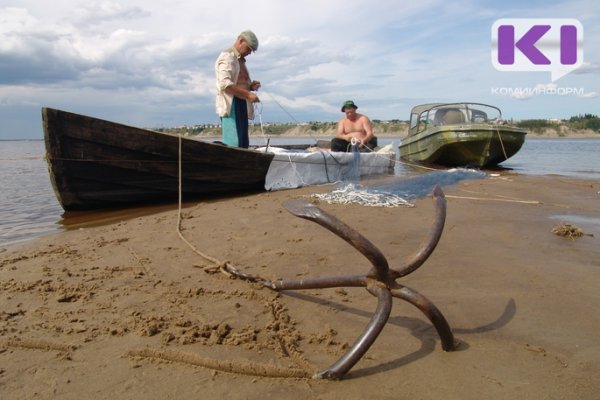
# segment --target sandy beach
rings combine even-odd
[[[600,243],[600,182],[562,178],[521,176],[505,172],[485,179],[465,181],[446,189],[447,215],[444,232],[435,251],[421,268],[397,281],[427,296],[444,313],[456,339],[456,352],[443,352],[438,335],[427,318],[411,304],[394,298],[391,315],[383,331],[368,352],[340,382],[310,378],[339,359],[364,330],[378,302],[364,287],[278,292],[221,273],[217,264],[227,261],[241,271],[271,279],[294,279],[368,273],[370,263],[348,244],[319,225],[293,216],[281,204],[331,190],[329,185],[188,204],[182,211],[181,232],[189,245],[177,233],[177,207],[142,216],[123,216],[106,223],[83,226],[0,251],[0,399],[151,399],[182,398],[277,399],[597,399],[600,388],[600,319]],[[432,198],[422,198],[413,207],[381,208],[320,203],[320,207],[362,233],[382,251],[393,269],[413,253],[426,236],[435,213]],[[563,224],[576,225],[584,234],[579,237],[558,236],[552,230]]]

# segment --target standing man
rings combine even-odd
[[[340,120],[337,127],[336,136],[331,142],[331,150],[342,152],[350,151],[353,139],[361,151],[372,150],[377,146],[377,138],[373,135],[371,122],[367,116],[356,112],[358,108],[352,100],[348,100],[342,106],[341,111],[345,113],[345,117]]]
[[[223,141],[226,145],[245,148],[249,148],[248,119],[254,119],[253,103],[261,101],[255,93],[260,87],[260,81],[251,81],[246,65],[246,57],[258,49],[258,39],[252,31],[247,30],[240,33],[232,47],[222,52],[219,56],[215,64],[217,92],[216,103],[216,110],[221,119]]]

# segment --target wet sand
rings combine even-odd
[[[443,398],[448,399],[596,399],[600,388],[600,321],[595,317],[600,306],[600,220],[600,182],[552,177],[532,177],[504,174],[483,180],[465,181],[445,189],[448,210],[444,233],[435,251],[420,269],[397,281],[424,294],[441,310],[451,326],[458,347],[454,352],[443,352],[436,330],[422,313],[408,303],[395,299],[388,324],[368,352],[341,382],[310,378],[336,361],[361,334],[376,307],[376,300],[363,288],[341,288],[278,293],[221,273],[217,264],[228,261],[242,271],[271,279],[294,279],[368,272],[369,262],[345,242],[315,223],[294,217],[281,206],[284,201],[330,190],[329,186],[260,194],[198,203],[182,210],[181,231],[190,246],[177,234],[178,210],[117,220],[100,226],[84,226],[7,249],[0,254],[0,399],[119,398],[349,399]],[[350,225],[378,246],[393,268],[412,254],[427,234],[434,210],[431,198],[418,199],[413,208],[378,208],[322,203],[318,205]],[[552,234],[554,226],[571,223],[582,229],[584,236],[571,238]]]

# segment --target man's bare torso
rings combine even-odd
[[[369,132],[371,132],[371,127],[370,120],[364,115],[356,113],[353,119],[346,117],[343,118],[339,121],[338,126],[337,137],[342,138],[348,140],[353,137],[358,139],[363,140],[367,137]]]

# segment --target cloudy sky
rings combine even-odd
[[[505,119],[564,118],[583,113],[600,114],[600,6],[596,0],[544,1],[468,1],[424,0],[405,2],[386,0],[305,0],[296,3],[272,0],[233,1],[179,0],[98,0],[0,0],[0,139],[42,137],[41,107],[51,107],[148,128],[219,122],[214,110],[214,62],[220,51],[231,45],[240,31],[251,28],[260,39],[259,51],[247,58],[252,78],[262,81],[260,115],[262,122],[334,121],[341,117],[339,108],[345,99],[354,99],[360,110],[374,119],[408,119],[411,106],[426,102],[467,100],[495,104],[502,108]],[[575,18],[583,25],[584,65],[551,84],[550,72],[498,71],[492,63],[492,26],[499,18]],[[524,95],[514,89],[544,89]]]

